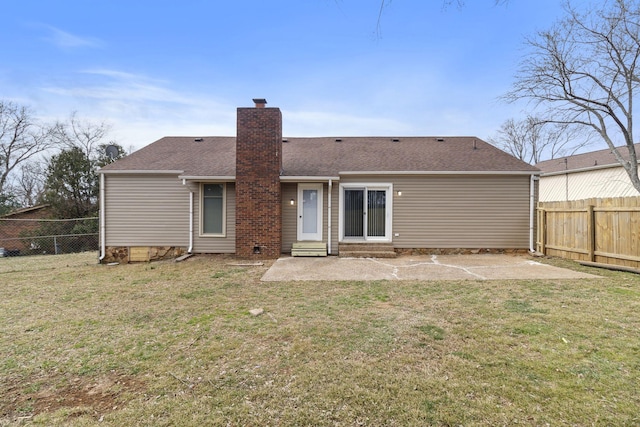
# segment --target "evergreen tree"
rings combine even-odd
[[[88,157],[83,150],[77,147],[71,147],[52,157],[47,168],[45,186],[45,202],[51,204],[55,218],[83,218],[97,215],[98,209],[99,179],[96,170],[96,161]]]

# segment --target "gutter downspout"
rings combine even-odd
[[[529,250],[531,254],[536,252],[534,245],[534,224],[535,202],[535,183],[539,178],[532,174],[530,178],[530,196],[529,229],[530,227],[529,234]]]
[[[331,247],[332,225],[331,219],[332,207],[332,179],[329,179],[328,184],[328,216],[327,220],[328,228],[328,236],[327,241],[328,239],[327,247],[328,245],[327,251],[328,255],[331,255]]]
[[[189,211],[189,246],[187,250],[188,253],[191,254],[193,250],[193,226],[194,228],[193,219],[193,214],[194,196],[194,192],[190,190]]]
[[[100,222],[100,249],[99,264],[105,258],[106,254],[106,238],[105,233],[106,229],[105,210],[105,176],[103,172],[100,175],[100,208],[99,212]]]
[[[189,245],[187,251],[187,253],[191,254],[193,250],[193,226],[194,228],[193,219],[194,193],[194,192],[190,190],[189,193],[189,235],[188,239],[189,241]],[[187,180],[183,178],[182,181],[183,186],[187,186]]]

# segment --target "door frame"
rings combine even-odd
[[[366,242],[392,242],[392,221],[393,217],[392,213],[393,191],[393,183],[340,183],[339,188],[339,242],[351,243]],[[364,234],[363,238],[359,238],[345,237],[344,232],[345,221],[344,216],[344,207],[345,209],[344,195],[345,189],[360,189],[365,191],[365,196],[363,201],[365,213],[367,208],[367,202],[368,198],[366,194],[368,190],[386,191],[385,200],[385,236],[377,236],[371,237],[367,236],[366,229],[367,224],[364,220]]]
[[[299,183],[297,190],[297,239],[299,241],[323,241],[323,191],[324,183]],[[303,190],[317,190],[318,197],[317,210],[317,232],[312,234],[303,232],[303,207]]]

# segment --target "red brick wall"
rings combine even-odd
[[[237,116],[236,163],[236,255],[245,258],[277,258],[281,252],[281,200],[280,173],[282,166],[282,117],[279,108],[238,108]]]
[[[30,209],[20,209],[15,213],[7,214],[0,219],[0,247],[11,250],[19,250],[24,254],[29,250],[30,240],[26,239],[18,239],[26,234],[35,230],[41,226],[40,222],[29,220],[51,218],[51,209],[48,204]]]

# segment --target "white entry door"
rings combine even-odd
[[[298,220],[297,241],[322,241],[323,184],[298,184]]]

